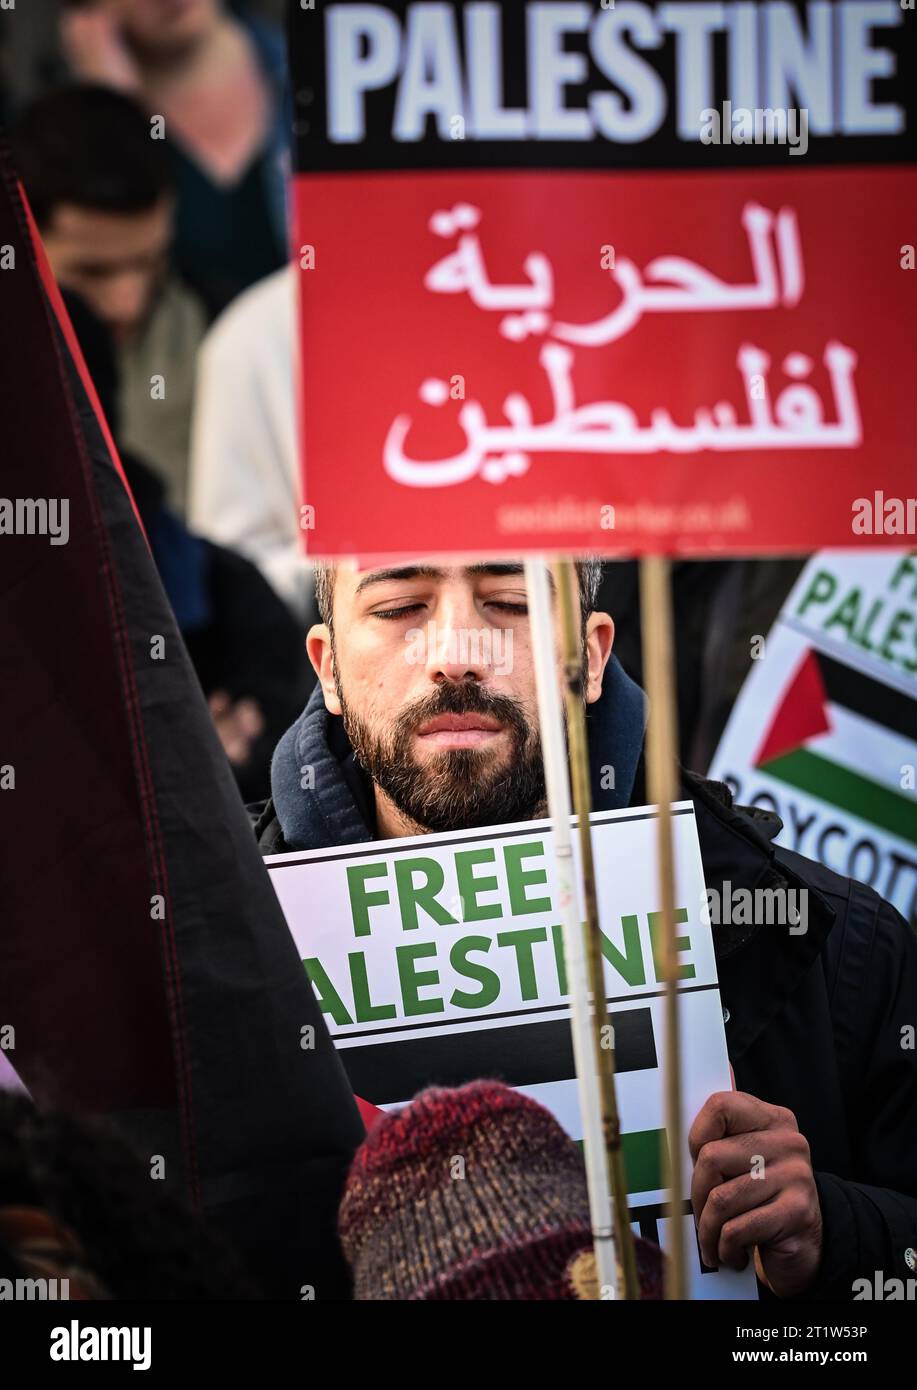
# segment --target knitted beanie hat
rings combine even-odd
[[[339,1213],[339,1235],[354,1278],[354,1297],[359,1300],[554,1300],[580,1297],[565,1272],[572,1259],[592,1244],[583,1160],[577,1147],[546,1108],[500,1082],[476,1081],[457,1089],[426,1089],[406,1108],[385,1115],[369,1133],[353,1160]],[[644,1296],[660,1297],[661,1257],[655,1247],[637,1239]]]

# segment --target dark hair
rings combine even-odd
[[[596,608],[602,577],[602,562],[595,558],[575,561],[580,593],[581,619],[584,628],[589,616]],[[316,601],[321,619],[333,633],[333,600],[335,567],[333,563],[324,562],[315,564],[314,576]]]
[[[36,1208],[77,1238],[85,1267],[113,1299],[227,1299],[260,1297],[244,1276],[233,1253],[174,1196],[162,1190],[163,1182],[151,1180],[146,1163],[105,1123],[38,1106],[24,1094],[0,1089],[0,1207]],[[16,1248],[0,1240],[0,1273],[9,1278],[19,1272]]]
[[[10,136],[14,160],[39,228],[48,225],[57,206],[64,203],[106,212],[130,214],[151,210],[172,188],[170,164],[162,142],[152,138],[149,118],[135,101],[106,87],[82,84],[60,88],[36,100],[28,107]]]

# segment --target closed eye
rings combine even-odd
[[[415,602],[386,610],[374,610],[371,616],[391,621],[403,618],[422,610],[425,606],[422,602]],[[501,611],[517,615],[525,615],[528,611],[528,603],[494,600],[488,600],[486,605]]]
[[[375,610],[371,616],[389,620],[394,620],[422,610],[424,606],[421,602],[416,602],[399,607],[387,610]]]

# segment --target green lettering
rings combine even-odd
[[[892,649],[892,644],[898,642],[905,635],[904,628],[913,623],[913,615],[906,610],[898,610],[893,617],[878,654],[888,662],[895,662],[897,659]]]
[[[435,898],[444,886],[444,872],[440,863],[433,858],[418,857],[408,860],[397,860],[395,866],[395,873],[403,930],[418,929],[417,909],[419,905],[438,925],[452,925],[457,922]],[[425,881],[418,885],[413,882],[414,870],[426,875]]]
[[[499,885],[497,877],[492,875],[476,879],[473,873],[475,865],[495,861],[495,852],[492,847],[458,852],[455,856],[456,874],[464,922],[499,917],[503,914],[499,903],[489,904],[478,904],[477,893],[497,891]]]
[[[632,914],[621,917],[626,952],[623,955],[609,938],[600,932],[602,954],[617,974],[629,985],[633,986],[646,984],[638,917]]]
[[[893,590],[897,588],[899,580],[907,578],[914,581],[911,586],[911,599],[917,598],[917,565],[915,561],[917,553],[912,552],[902,558],[889,582],[889,587]]]
[[[330,1015],[338,1026],[354,1023],[318,958],[309,958],[303,962],[318,998],[320,1009]]]
[[[837,587],[837,580],[830,572],[823,570],[818,570],[814,576],[796,611],[800,617],[811,603],[822,604],[828,602],[833,596]]]
[[[436,970],[420,972],[416,971],[414,962],[419,958],[435,955],[437,948],[434,941],[409,945],[403,945],[396,948],[396,957],[405,1015],[409,1017],[418,1015],[442,1012],[445,1006],[442,999],[436,998],[423,1000],[419,998],[418,991],[421,987],[439,983],[439,974]]]
[[[500,989],[500,979],[496,972],[482,964],[468,960],[468,953],[472,951],[488,952],[492,944],[492,939],[485,936],[471,936],[455,942],[450,953],[450,963],[457,972],[480,983],[482,989],[473,994],[456,989],[452,994],[450,1003],[456,1007],[470,1009],[487,1007],[497,999]]]
[[[496,938],[498,946],[512,946],[515,951],[522,999],[528,1001],[537,998],[537,986],[532,947],[535,942],[547,941],[547,928],[520,929],[499,933]]]
[[[387,876],[388,866],[384,862],[374,864],[349,866],[346,871],[352,918],[355,936],[369,935],[371,931],[368,914],[368,907],[389,903],[389,895],[387,891],[367,892],[365,885],[365,878]]]
[[[356,1020],[361,1023],[397,1017],[397,1010],[394,1004],[373,1005],[371,1000],[367,975],[366,961],[363,952],[348,954]]]
[[[824,624],[824,632],[836,625],[842,628],[849,638],[853,639],[853,630],[858,617],[861,598],[861,590],[855,586]]]
[[[648,916],[652,946],[655,972],[657,982],[662,982],[664,978],[663,959],[662,912],[650,912]],[[677,979],[687,979],[695,977],[696,973],[695,967],[689,963],[679,964]],[[690,937],[685,936],[675,938],[675,948],[678,953],[691,949]],[[683,908],[677,908],[674,914],[675,924],[682,924],[688,921],[688,911]]]
[[[522,859],[538,855],[544,857],[545,852],[543,842],[529,842],[520,844],[510,844],[505,847],[504,854],[511,913],[514,916],[551,911],[551,901],[546,897],[530,899],[526,895],[526,888],[530,885],[547,883],[547,874],[544,868],[523,870],[521,863]]]
[[[877,617],[884,607],[884,599],[875,599],[859,632],[853,634],[853,640],[867,651],[871,653],[874,649],[869,640],[869,635]]]

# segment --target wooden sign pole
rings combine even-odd
[[[602,1109],[590,1017],[589,991],[571,831],[572,814],[552,608],[546,563],[532,557],[524,563],[536,680],[538,709],[547,792],[557,870],[557,905],[562,921],[564,957],[571,1014],[571,1030],[583,1135],[583,1146],[598,1285],[621,1296],[602,1119]]]
[[[583,688],[584,667],[581,605],[577,572],[572,560],[555,561],[553,571],[560,619],[564,664],[567,735],[575,811],[577,815],[585,918],[583,926],[589,987],[592,999],[593,1040],[602,1111],[602,1126],[609,1185],[612,1196],[616,1250],[619,1266],[619,1281],[625,1299],[640,1299],[634,1240],[630,1222],[616,1086],[614,1032],[608,1014],[589,815],[592,809],[590,775]]]
[[[665,1290],[667,1299],[684,1299],[686,1295],[683,1196],[682,1120],[675,913],[675,885],[671,806],[677,795],[677,733],[670,561],[664,556],[644,556],[640,562],[640,595],[644,682],[649,704],[649,722],[647,734],[647,796],[659,809],[658,828],[660,905],[662,916],[662,966],[665,985],[664,1008],[665,1032],[664,1063],[666,1152],[662,1153],[667,1173],[669,1230]]]

